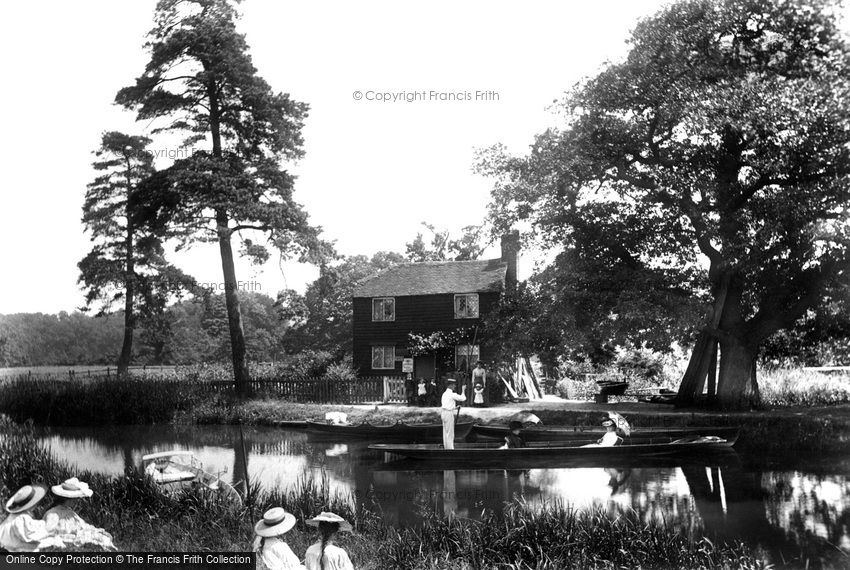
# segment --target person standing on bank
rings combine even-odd
[[[482,405],[486,406],[489,402],[487,381],[486,374],[486,370],[482,361],[476,361],[476,365],[472,372],[472,385],[475,386],[479,384],[483,387],[483,400]]]
[[[322,512],[317,516],[305,521],[308,525],[318,527],[321,537],[320,541],[310,546],[305,555],[305,563],[307,570],[354,570],[354,566],[345,550],[333,544],[333,538],[339,531],[351,532],[352,528],[351,524],[335,513],[327,512]]]
[[[441,398],[441,416],[443,427],[443,443],[444,449],[454,449],[454,439],[456,415],[457,403],[466,401],[466,387],[464,386],[460,395],[455,393],[456,383],[456,379],[450,378],[447,381],[447,387]]]

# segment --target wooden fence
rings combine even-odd
[[[388,403],[399,403],[406,402],[406,394],[402,400],[398,395],[397,385],[400,380],[403,389],[404,379],[392,379],[388,381],[381,377],[366,377],[353,380],[332,380],[320,377],[293,377],[289,378],[263,379],[252,380],[248,386],[252,393],[267,395],[291,402],[306,403],[324,403],[351,404],[383,402]],[[193,388],[216,393],[232,393],[234,389],[233,381],[199,381],[191,383]]]

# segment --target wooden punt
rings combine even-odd
[[[625,442],[621,445],[606,447],[582,447],[595,441],[576,441],[567,446],[562,442],[534,442],[526,447],[505,449],[501,448],[497,442],[489,443],[461,443],[451,450],[444,449],[441,444],[373,444],[368,447],[372,450],[386,452],[417,460],[438,461],[442,463],[461,462],[467,465],[496,464],[521,462],[524,458],[534,460],[545,458],[611,458],[698,454],[731,448],[734,443],[718,438],[688,438],[680,439],[666,438],[667,441],[650,443],[633,443]]]
[[[422,442],[437,442],[442,441],[442,423],[422,424],[408,424],[401,422],[385,425],[374,425],[367,422],[359,424],[335,424],[320,422],[308,421],[308,433],[321,436],[389,441]],[[464,440],[473,427],[473,422],[458,422],[455,427],[455,440]]]

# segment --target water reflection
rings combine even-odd
[[[536,464],[524,469],[446,469],[428,462],[404,461],[383,453],[368,450],[366,443],[309,440],[303,432],[226,426],[176,426],[132,427],[103,430],[80,428],[50,429],[40,435],[61,457],[84,468],[119,475],[128,467],[139,466],[143,454],[174,449],[191,449],[209,472],[223,472],[225,478],[244,490],[246,480],[267,487],[290,487],[307,474],[328,482],[332,493],[352,494],[358,509],[376,509],[393,525],[416,525],[425,512],[437,511],[450,516],[478,518],[485,509],[499,508],[507,501],[518,497],[533,505],[558,501],[577,509],[600,508],[616,516],[632,509],[645,521],[660,521],[687,536],[703,534],[725,540],[742,541],[765,548],[777,560],[844,559],[850,551],[850,476],[839,467],[833,473],[802,469],[760,471],[746,468],[734,452],[690,459],[655,458],[631,459],[612,464],[600,461],[594,464],[562,462]],[[850,465],[845,458],[837,458],[834,465]]]

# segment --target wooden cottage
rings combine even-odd
[[[474,366],[477,360],[491,362],[495,356],[481,328],[482,319],[499,303],[503,292],[516,286],[519,234],[515,230],[501,239],[502,255],[499,259],[464,261],[408,263],[394,266],[364,281],[355,288],[353,302],[353,363],[360,376],[401,375],[403,358],[414,358],[413,378],[438,378],[456,371],[464,371]]]

